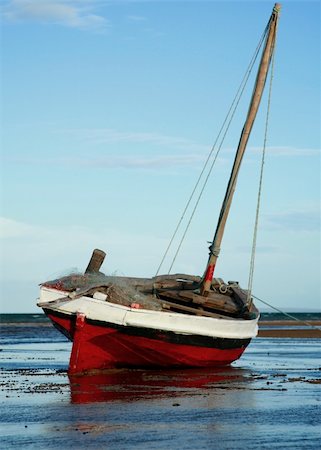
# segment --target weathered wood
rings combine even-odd
[[[101,266],[102,265],[105,258],[106,254],[103,250],[95,249],[92,254],[91,258],[87,267],[85,271],[86,275],[88,273],[98,273]]]
[[[179,301],[184,301],[189,303],[189,305],[196,304],[194,305],[199,305],[205,308],[210,309],[224,313],[237,314],[240,310],[239,306],[230,296],[216,293],[210,292],[208,297],[204,297],[200,295],[190,291],[172,291],[167,290],[156,293],[162,301],[167,299]]]
[[[184,280],[193,282],[197,282],[197,283],[201,281],[201,277],[192,275],[183,274],[177,273],[179,274],[167,275],[160,275],[156,276],[153,278],[154,282],[162,281],[167,280]]]
[[[190,313],[194,315],[210,317],[214,318],[227,319],[231,319],[232,321],[232,318],[218,314],[193,307],[179,304],[174,302],[171,302],[167,300],[161,300],[161,303],[164,309],[169,309],[175,311],[175,310],[184,311]]]
[[[192,299],[190,297],[186,296],[187,297],[183,296],[180,295],[181,291],[175,290],[166,290],[162,291],[158,291],[156,294],[161,300],[169,299],[177,301],[184,302],[190,304],[192,303]]]
[[[198,283],[191,281],[185,281],[169,280],[166,280],[162,281],[155,282],[152,287],[156,290],[164,290],[169,289],[176,290],[194,290],[198,287]]]
[[[174,275],[163,275],[152,278],[125,277],[115,276],[106,276],[102,279],[102,283],[110,284],[114,283],[123,287],[128,286],[132,287],[143,293],[152,293],[156,290],[161,289],[195,289],[198,285],[199,280],[200,282],[200,277],[190,275],[180,274]]]
[[[210,292],[209,297],[195,296],[192,302],[196,303],[201,304],[205,307],[211,309],[219,310],[226,313],[230,313],[234,314],[238,313],[240,309],[238,305],[234,301],[231,297],[217,294],[216,296],[212,296]]]
[[[232,294],[232,296],[236,302],[236,303],[240,305],[240,307],[244,307],[246,305],[247,301],[247,292],[249,291],[241,289],[239,286],[232,285],[228,287],[231,290]]]

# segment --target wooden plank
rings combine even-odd
[[[157,290],[167,290],[165,289],[174,290],[194,290],[198,287],[198,283],[191,281],[164,280],[162,281],[158,281],[153,284],[154,289]]]
[[[201,305],[205,308],[219,310],[226,313],[235,314],[241,309],[239,307],[230,296],[211,292],[208,297],[204,297],[193,292],[189,291],[173,291],[165,290],[167,291],[157,292],[160,298],[165,300],[168,298],[172,300],[188,302],[190,304]]]
[[[201,277],[192,275],[183,274],[177,273],[179,274],[167,275],[159,275],[153,278],[153,281],[156,282],[167,280],[185,280],[187,281],[199,283],[201,281]]]
[[[221,318],[234,320],[232,318],[221,315],[193,307],[189,306],[182,305],[177,303],[171,302],[167,300],[161,300],[161,304],[163,305],[163,308],[173,310],[178,310],[188,312],[195,315],[201,316],[205,316],[215,318]]]
[[[182,291],[172,290],[166,290],[162,291],[158,291],[157,294],[157,295],[161,300],[165,299],[164,300],[168,298],[169,299],[187,303],[190,304],[192,303],[192,299],[187,296],[180,296],[180,292]]]
[[[234,297],[235,301],[240,307],[241,308],[245,306],[247,302],[247,292],[249,291],[241,289],[239,286],[235,286],[231,285],[229,287],[233,294],[233,299]]]

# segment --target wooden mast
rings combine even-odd
[[[231,174],[222,206],[215,234],[210,249],[210,254],[201,286],[201,295],[207,296],[210,289],[214,273],[216,263],[220,250],[221,243],[234,192],[241,163],[251,131],[258,109],[263,92],[274,48],[279,13],[281,8],[280,4],[275,3],[269,23],[263,51],[257,75],[251,100],[247,116],[241,135],[236,154]]]

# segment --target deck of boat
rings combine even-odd
[[[208,296],[200,295],[200,277],[183,274],[167,275],[158,276],[153,278],[137,278],[106,276],[102,273],[92,274],[76,274],[43,283],[43,286],[54,288],[68,292],[71,299],[83,296],[90,297],[133,308],[140,308],[159,311],[170,311],[193,315],[220,318],[229,317],[233,318],[252,319],[256,317],[258,313],[253,303],[249,309],[247,305],[247,291],[240,288],[237,282],[224,283],[222,279],[214,278]]]

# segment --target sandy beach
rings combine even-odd
[[[261,323],[260,336],[272,332],[276,337],[261,337],[255,338],[241,359],[228,368],[157,371],[115,369],[97,374],[69,378],[66,372],[71,344],[49,324],[1,325],[0,379],[1,387],[1,449],[107,448],[114,449],[238,449],[287,448],[291,449],[318,448],[320,443],[321,370],[320,357],[320,340],[307,334],[317,329],[306,330],[303,337],[297,323],[291,325],[288,321],[274,322]],[[291,338],[282,336],[283,330],[292,332]]]

